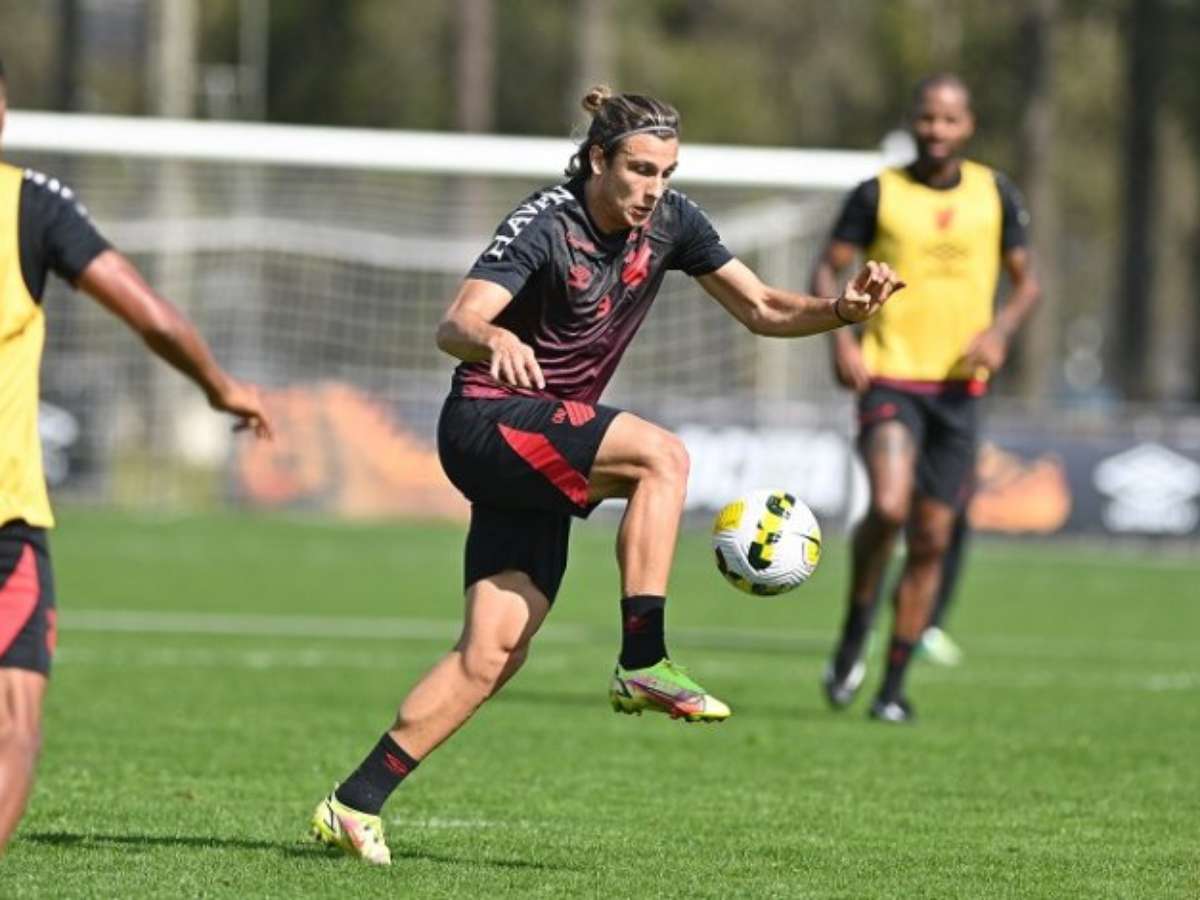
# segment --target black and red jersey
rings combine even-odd
[[[491,377],[488,362],[464,362],[455,369],[451,393],[465,397],[540,396],[597,403],[622,356],[645,317],[668,270],[680,270],[693,277],[711,273],[733,259],[704,213],[682,193],[668,189],[645,225],[611,234],[602,233],[591,219],[584,200],[584,180],[580,178],[533,193],[500,224],[492,242],[466,276],[491,281],[509,290],[514,297],[493,322],[508,330],[531,347],[547,381],[542,393],[502,384]]]

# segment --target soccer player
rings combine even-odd
[[[0,163],[0,853],[23,814],[41,742],[41,711],[56,639],[56,609],[47,533],[53,522],[44,479],[38,425],[39,368],[45,330],[41,299],[49,270],[85,291],[137,332],[152,351],[189,377],[204,391],[212,407],[237,417],[237,428],[251,428],[261,437],[269,436],[269,424],[254,387],[237,381],[222,370],[189,320],[147,286],[131,263],[100,236],[70,189],[55,178]],[[7,81],[0,61],[0,135],[7,108]]]
[[[910,656],[928,625],[956,515],[967,495],[975,457],[980,397],[986,392],[988,377],[1003,365],[1011,339],[1037,302],[1039,291],[1027,247],[1027,216],[1017,191],[1005,175],[962,157],[974,126],[968,89],[957,76],[940,73],[922,80],[915,90],[911,123],[919,158],[907,168],[890,169],[858,186],[848,199],[813,279],[817,292],[829,288],[860,251],[903,271],[910,285],[904,302],[890,306],[866,325],[860,341],[850,330],[839,331],[833,338],[835,373],[840,383],[859,394],[860,445],[872,489],[868,512],[854,533],[852,575],[843,629],[822,684],[834,709],[850,704],[865,678],[863,651],[879,588],[897,533],[906,529],[907,555],[894,598],[895,616],[884,678],[869,714],[883,722],[904,723],[915,717],[902,688]],[[1000,267],[1008,273],[1012,289],[998,314],[992,309]]]
[[[354,772],[317,806],[311,823],[315,838],[375,864],[391,862],[378,813],[393,789],[518,671],[559,590],[565,567],[571,516],[584,518],[606,497],[628,500],[617,535],[622,643],[608,693],[613,708],[621,713],[661,712],[688,722],[720,722],[731,710],[678,667],[666,652],[663,609],[688,475],[688,454],[679,438],[643,418],[597,403],[670,268],[685,271],[752,333],[785,337],[820,333],[871,317],[902,284],[887,266],[869,262],[837,297],[817,298],[766,286],[725,248],[705,215],[683,195],[668,187],[679,153],[679,116],[671,106],[650,97],[595,88],[582,101],[592,123],[565,173],[570,180],[532,194],[506,218],[465,279],[438,328],[437,346],[459,360],[438,428],[440,458],[448,476],[472,503],[464,566],[465,621],[459,642],[408,692],[392,726]]]

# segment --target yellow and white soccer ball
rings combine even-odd
[[[820,526],[810,509],[792,493],[780,490],[756,490],[727,505],[717,514],[713,528],[713,543],[718,569],[729,582],[742,591],[757,595],[774,595],[788,591],[802,584],[813,574],[820,560],[822,539]]]

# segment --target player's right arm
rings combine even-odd
[[[863,357],[858,337],[853,329],[837,329],[831,333],[831,346],[835,377],[843,386],[860,393],[866,391],[870,382],[870,375]],[[827,245],[812,275],[812,292],[820,296],[836,295],[839,290],[838,285],[843,274],[854,262],[860,251],[859,247],[848,242],[833,239]]]
[[[195,382],[204,392],[211,406],[238,418],[237,429],[250,428],[260,437],[270,437],[270,424],[255,387],[237,380],[223,370],[194,326],[174,305],[153,291],[130,261],[116,250],[107,249],[91,261],[78,277],[76,284],[138,333],[153,352]]]
[[[493,324],[494,320],[513,298],[513,294],[504,286],[484,279],[467,278],[439,324],[436,336],[437,345],[442,351],[465,362],[490,361],[490,374],[494,379],[513,386],[541,390],[545,388],[545,379],[532,349],[509,330]]]

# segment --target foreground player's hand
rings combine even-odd
[[[531,347],[521,341],[513,333],[503,330],[488,343],[491,350],[490,375],[496,380],[509,385],[529,389],[545,389],[545,379]]]
[[[1006,358],[1008,342],[1006,335],[996,327],[991,327],[981,332],[972,339],[964,355],[964,363],[972,369],[984,368],[990,373],[994,373],[1001,368]]]
[[[274,434],[258,389],[255,385],[229,378],[221,393],[209,397],[210,404],[214,409],[234,415],[238,420],[233,427],[234,431],[252,430],[259,439],[270,439]]]
[[[834,311],[838,318],[846,322],[862,322],[874,315],[891,296],[906,285],[887,264],[873,261],[868,261],[856,276],[847,284],[842,293],[835,301]]]

